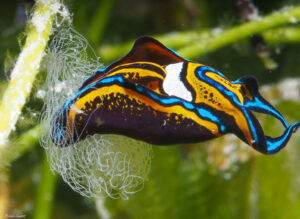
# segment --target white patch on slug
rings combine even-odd
[[[188,101],[192,101],[192,95],[190,91],[186,88],[184,84],[180,79],[180,74],[182,70],[183,66],[183,62],[181,62],[179,63],[167,65],[165,69],[167,72],[166,78],[164,79],[163,86],[164,91],[169,95],[172,95],[183,99]]]

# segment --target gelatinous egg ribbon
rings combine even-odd
[[[292,134],[300,126],[300,122],[288,126],[283,116],[259,94],[257,80],[251,76],[245,76],[233,82],[229,81],[223,74],[212,68],[180,57],[177,53],[150,37],[142,37],[137,39],[131,51],[124,57],[104,68],[99,70],[84,82],[74,97],[70,98],[56,114],[53,119],[51,137],[53,142],[58,146],[64,147],[79,141],[90,135],[110,133],[124,135],[150,143],[164,145],[172,144],[201,142],[218,137],[227,133],[233,133],[255,149],[265,154],[274,154],[283,148],[289,140]],[[278,119],[285,126],[285,131],[281,136],[273,138],[265,135],[261,126],[251,111],[268,114]]]

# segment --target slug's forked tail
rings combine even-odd
[[[233,83],[242,85],[241,88],[244,98],[243,106],[246,111],[245,113],[248,114],[248,120],[252,137],[251,142],[247,141],[246,142],[251,145],[257,150],[265,154],[274,154],[278,152],[285,147],[289,140],[291,136],[297,129],[300,125],[300,121],[289,126],[283,116],[267,101],[261,96],[258,90],[258,85],[257,81],[254,77],[250,76],[246,76],[241,78]],[[263,130],[258,121],[252,113],[253,112],[257,112],[266,114],[274,117],[280,121],[285,128],[284,132],[281,136],[277,137],[271,137],[264,134]]]

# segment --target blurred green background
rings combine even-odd
[[[48,218],[98,218],[107,216],[118,219],[131,218],[300,218],[300,148],[300,134],[295,134],[289,143],[288,147],[278,154],[273,156],[260,155],[231,136],[196,145],[183,145],[171,147],[155,147],[151,172],[143,190],[133,195],[127,200],[104,199],[104,204],[81,196],[70,189],[59,176],[49,181],[54,201],[48,202],[50,207]],[[113,61],[101,54],[101,48],[107,45],[121,45],[125,42],[131,41],[142,35],[163,35],[168,33],[195,30],[200,31],[215,28],[230,28],[243,22],[235,1],[229,0],[218,1],[194,0],[66,0],[65,3],[73,15],[73,25],[77,31],[87,38],[105,65]],[[228,78],[234,80],[242,76],[250,74],[257,77],[261,85],[271,84],[262,91],[271,100],[287,119],[289,123],[300,121],[300,103],[299,84],[296,79],[283,81],[288,78],[300,78],[300,42],[268,44],[270,55],[278,67],[272,70],[268,69],[254,51],[249,39],[245,39],[227,47],[208,53],[197,58],[197,61],[213,67],[224,73]],[[0,200],[5,201],[9,204],[8,213],[32,218],[36,207],[44,207],[37,204],[41,191],[39,187],[44,171],[45,165],[43,149],[37,145],[25,153],[12,163],[8,170],[9,180],[5,187],[0,187]],[[27,13],[33,5],[34,1],[5,1],[0,8],[0,54],[1,90],[3,90],[23,42]],[[35,88],[24,110],[12,139],[17,139],[27,130],[38,124],[43,102],[35,96]],[[264,1],[254,1],[262,16],[286,6],[300,4],[299,0],[268,0]],[[266,131],[269,135],[279,135],[283,130],[275,120],[267,117],[259,117]],[[294,86],[293,96],[283,93]],[[38,78],[36,85],[42,84],[42,79]]]

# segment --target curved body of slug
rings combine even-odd
[[[54,118],[51,137],[54,143],[59,146],[66,146],[97,133],[108,133],[121,134],[155,144],[170,144],[199,142],[211,139],[227,133],[233,133],[260,152],[268,154],[275,153],[285,146],[291,135],[296,130],[300,123],[296,123],[289,127],[280,113],[265,100],[259,93],[256,79],[250,76],[244,77],[232,82],[219,72],[207,66],[184,59],[152,38],[144,37],[137,40],[130,53],[118,61],[97,72],[85,81],[77,93],[57,113]],[[286,128],[285,134],[275,139],[264,135],[263,130],[251,111],[269,114],[280,120]]]

